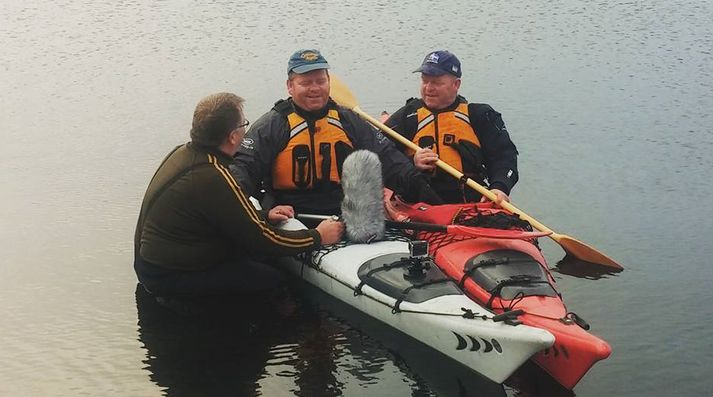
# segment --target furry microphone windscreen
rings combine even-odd
[[[385,230],[383,196],[384,198],[381,165],[380,160],[375,153],[365,150],[358,150],[349,155],[344,161],[341,181],[344,197],[341,206],[342,217],[345,223],[347,238],[351,241],[362,243],[383,239]]]

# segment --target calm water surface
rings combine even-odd
[[[85,1],[26,2],[7,0],[0,3],[0,248],[0,396],[313,395],[354,396],[553,395],[537,375],[525,374],[503,386],[491,384],[408,342],[314,291],[295,284],[287,296],[252,298],[250,305],[223,301],[216,314],[195,322],[170,315],[138,293],[131,264],[133,228],[143,192],[160,159],[175,145],[186,141],[194,104],[203,96],[218,91],[232,91],[247,98],[247,116],[254,120],[284,94],[285,66],[288,55],[299,47],[320,47],[341,79],[348,83],[368,113],[393,110],[418,93],[418,77],[410,73],[430,49],[446,47],[460,56],[464,69],[462,94],[473,101],[489,103],[501,112],[520,151],[521,180],[512,196],[517,205],[558,232],[573,235],[614,257],[628,269],[621,274],[580,277],[563,268],[555,274],[568,306],[593,324],[593,331],[612,343],[613,356],[595,366],[574,390],[579,396],[712,396],[713,338],[712,202],[713,192],[713,53],[713,4],[709,1],[557,1],[409,2],[402,4],[373,0],[359,2]],[[553,268],[563,254],[557,246],[546,240],[543,249]]]

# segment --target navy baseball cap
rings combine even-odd
[[[320,69],[329,69],[329,66],[326,60],[320,53],[318,50],[310,49],[303,49],[295,52],[290,58],[288,62],[288,73],[292,72],[300,74]]]
[[[422,64],[414,73],[419,72],[428,75],[433,75],[438,76],[446,74],[450,74],[456,77],[460,78],[462,74],[460,61],[458,59],[454,54],[444,50],[438,50],[430,53],[425,57]]]

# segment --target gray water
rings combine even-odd
[[[558,232],[569,234],[607,253],[626,267],[624,273],[583,278],[561,272],[555,274],[568,306],[590,322],[595,333],[612,343],[613,356],[595,366],[574,390],[579,396],[707,396],[713,394],[712,264],[713,126],[713,4],[709,1],[531,1],[435,2],[422,0],[399,4],[377,0],[356,2],[108,1],[59,0],[52,2],[0,1],[0,8],[0,390],[1,396],[312,395],[380,396],[469,395],[550,395],[538,388],[493,385],[474,376],[456,385],[450,363],[412,347],[398,348],[403,341],[375,330],[369,320],[349,315],[329,300],[297,288],[285,312],[270,304],[236,308],[227,321],[193,324],[144,308],[132,269],[132,234],[143,192],[160,159],[175,145],[187,141],[193,106],[203,95],[230,90],[246,98],[248,118],[256,119],[284,94],[286,59],[296,48],[318,47],[370,114],[397,109],[408,97],[418,95],[418,77],[411,73],[430,49],[446,48],[460,56],[464,71],[462,94],[472,101],[487,102],[501,112],[520,151],[521,180],[512,195],[515,204]],[[547,239],[542,247],[553,268],[563,252]]]

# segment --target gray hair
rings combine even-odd
[[[190,134],[191,140],[196,143],[211,147],[219,147],[232,131],[244,120],[243,109],[244,99],[232,93],[217,93],[201,99],[195,109]]]

